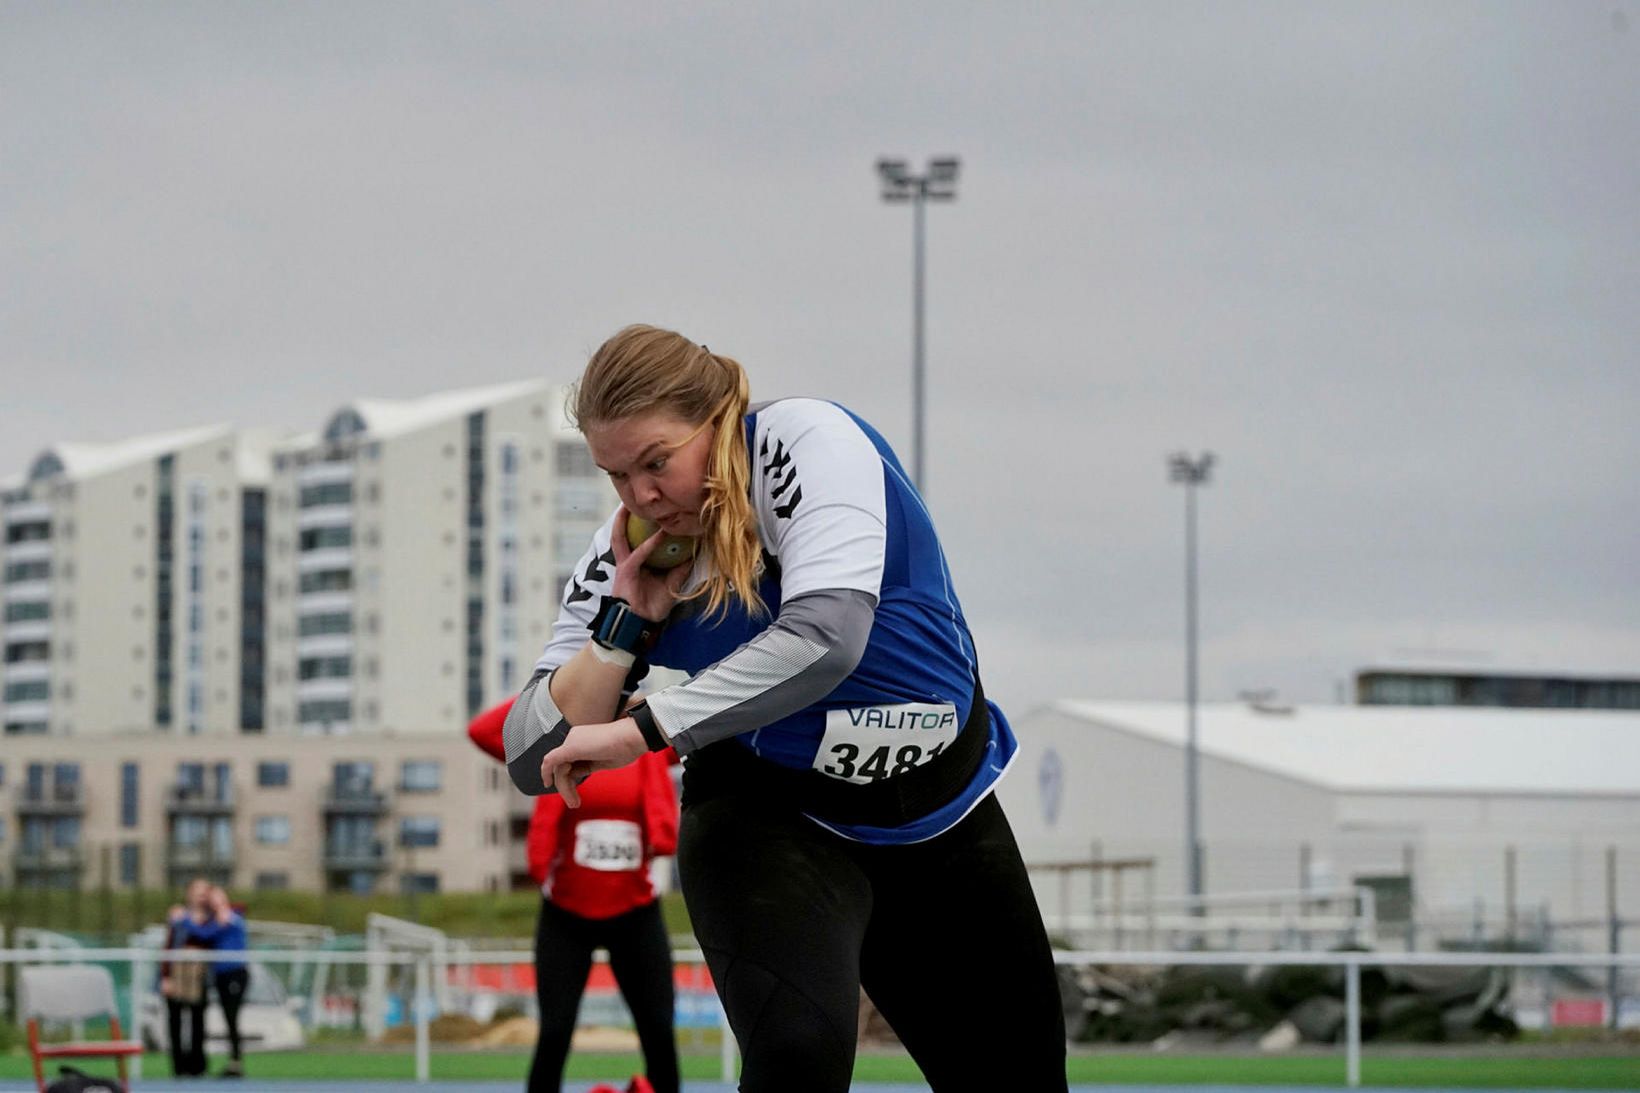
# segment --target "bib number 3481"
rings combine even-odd
[[[955,738],[960,727],[954,704],[902,704],[827,711],[825,734],[813,763],[814,768],[833,778],[857,784],[868,784],[907,772],[936,758]]]

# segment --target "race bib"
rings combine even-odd
[[[868,784],[904,773],[932,760],[953,742],[960,728],[954,704],[902,704],[827,711],[825,735],[813,762],[813,768],[833,778],[856,784]]]
[[[639,869],[643,862],[641,829],[637,823],[624,820],[586,820],[576,825],[573,860],[578,866],[599,871],[627,871]]]

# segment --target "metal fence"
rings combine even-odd
[[[385,950],[159,950],[148,948],[0,949],[0,968],[10,980],[13,966],[55,963],[92,963],[122,966],[132,1014],[140,1012],[153,970],[159,960],[206,961],[234,958],[265,963],[367,969],[366,983],[388,984],[387,972],[395,968],[409,976],[411,999],[406,1017],[413,1028],[414,1069],[417,1083],[430,1082],[431,1023],[436,1011],[435,982],[449,982],[454,971],[476,965],[533,964],[534,953],[524,950],[448,952],[439,955]],[[1572,967],[1607,969],[1614,977],[1619,970],[1640,970],[1640,954],[1591,954],[1495,952],[1404,953],[1372,952],[1060,950],[1054,956],[1061,966],[1117,965],[1158,967],[1279,965],[1341,968],[1345,981],[1344,1076],[1349,1087],[1360,1085],[1362,1042],[1361,972],[1365,968],[1410,967],[1557,969]],[[736,1044],[718,1007],[723,1081],[733,1082],[737,1067]],[[699,950],[675,950],[673,959],[680,965],[704,966]],[[139,1058],[135,1077],[142,1076]]]

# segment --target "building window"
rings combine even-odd
[[[406,792],[437,792],[441,787],[441,763],[433,760],[410,760],[402,763],[400,789]]]
[[[478,411],[467,418],[466,570],[472,585],[482,587],[486,569],[485,545],[486,515],[484,502],[485,484],[485,453],[487,429],[485,415]],[[471,716],[477,713],[483,702],[483,673],[485,604],[482,596],[470,595],[467,606],[466,714]]]
[[[562,441],[557,444],[555,454],[556,473],[561,477],[590,477],[599,473],[588,448],[582,443],[577,441]]]
[[[298,709],[298,720],[300,724],[328,726],[351,723],[352,705],[350,700],[337,699],[335,700],[317,700],[301,702]]]
[[[51,618],[51,606],[49,601],[25,601],[6,603],[4,617],[7,623],[47,620]]]
[[[374,766],[370,761],[345,761],[333,764],[333,784],[339,796],[368,795],[372,793]]]
[[[318,570],[304,573],[300,576],[299,589],[301,593],[348,591],[352,588],[352,570]]]
[[[51,559],[39,559],[26,561],[7,563],[4,572],[4,582],[8,584],[44,580],[49,579],[51,572]]]
[[[52,846],[57,849],[74,849],[80,845],[82,824],[80,817],[55,817],[51,823],[51,836]]]
[[[32,680],[30,681],[19,681],[6,684],[3,692],[5,702],[18,703],[45,700],[49,698],[49,682],[45,680]]]
[[[259,816],[255,822],[255,839],[259,845],[282,846],[289,844],[291,827],[289,817],[281,815]]]
[[[409,816],[401,819],[400,838],[400,845],[407,848],[430,848],[439,846],[440,836],[440,822],[437,817],[423,816]]]
[[[287,890],[290,886],[288,873],[281,871],[257,872],[254,882],[254,888],[258,891],[280,891]]]
[[[351,481],[339,481],[305,486],[300,490],[299,507],[306,508],[327,505],[340,505],[352,503],[353,495],[353,487]]]
[[[257,764],[257,784],[259,788],[283,788],[289,786],[290,776],[289,762],[281,761],[262,761]]]
[[[78,763],[56,763],[53,769],[53,776],[55,799],[59,801],[75,801],[79,798],[80,778],[80,768]]]
[[[298,624],[298,634],[302,637],[336,634],[348,634],[352,632],[352,614],[347,612],[332,612],[301,617]]]
[[[400,881],[401,893],[406,894],[437,894],[440,889],[440,882],[439,875],[434,873],[406,873],[401,875]]]
[[[118,847],[118,863],[119,883],[123,886],[131,888],[140,887],[141,845],[136,843],[124,843]]]
[[[139,765],[134,762],[123,762],[121,766],[120,817],[121,826],[125,828],[136,828],[139,824]]]
[[[265,729],[266,621],[265,605],[267,576],[265,547],[266,537],[266,490],[246,488],[241,495],[240,590],[240,727],[242,732],[261,732]]]
[[[302,680],[323,679],[346,679],[352,677],[352,664],[351,657],[346,655],[303,658],[299,660],[298,678]]]
[[[25,641],[12,643],[5,645],[4,658],[6,663],[36,663],[50,661],[50,643],[46,641]]]
[[[352,545],[352,526],[344,526],[309,528],[301,531],[299,537],[299,550],[310,551],[329,548],[344,548]]]

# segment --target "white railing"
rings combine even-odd
[[[1226,949],[1250,947],[1296,949],[1339,944],[1376,947],[1380,938],[1375,892],[1364,886],[1323,889],[1259,890],[1209,895],[1103,899],[1094,901],[1081,911],[1069,911],[1062,878],[1058,912],[1047,910],[1053,901],[1044,900],[1044,918],[1048,931],[1088,948],[1122,949],[1134,945],[1152,949],[1212,947]]]
[[[1063,950],[1054,953],[1056,964],[1071,966],[1114,964],[1129,966],[1228,965],[1272,965],[1338,967],[1345,971],[1345,1078],[1350,1088],[1360,1085],[1362,1008],[1360,976],[1362,967],[1468,967],[1551,968],[1559,967],[1640,968],[1640,953],[1591,954],[1490,952],[1392,953],[1370,952],[1252,952]],[[413,973],[411,1016],[414,1026],[415,1073],[418,1084],[430,1081],[429,1017],[433,999],[431,984],[435,965],[442,974],[450,967],[475,964],[533,964],[534,954],[528,950],[449,952],[436,961],[428,954],[377,951],[275,950],[158,950],[141,948],[73,949],[16,948],[0,950],[0,966],[54,963],[125,962],[133,965],[130,986],[133,1020],[140,1009],[149,978],[143,971],[157,961],[210,961],[237,957],[269,964],[304,962],[412,967]],[[720,1006],[722,1080],[733,1083],[736,1069],[736,1045]],[[675,963],[702,964],[704,955],[698,950],[675,950]],[[141,1058],[136,1058],[136,1078],[140,1078]]]
[[[313,963],[324,965],[364,965],[366,969],[409,966],[413,972],[413,990],[410,1009],[414,1030],[415,1081],[422,1084],[430,1081],[430,1015],[434,1007],[433,971],[474,964],[534,964],[535,955],[529,950],[448,952],[435,960],[431,954],[370,950],[342,951],[314,950],[211,950],[197,949],[163,950],[143,948],[86,948],[24,948],[0,949],[0,966],[9,972],[11,965],[58,963],[124,962],[132,966],[129,989],[133,1026],[137,1021],[152,977],[148,970],[160,961],[211,961],[237,958],[266,964]],[[733,1083],[737,1066],[737,1048],[721,1006],[717,1007],[722,1044],[721,1055],[723,1080]],[[703,966],[705,956],[698,950],[673,950],[674,963]],[[142,1060],[140,1055],[132,1059],[133,1080],[141,1078]]]
[[[1360,1086],[1361,1016],[1360,972],[1363,967],[1478,967],[1543,968],[1566,967],[1640,968],[1640,953],[1590,954],[1491,952],[1394,953],[1373,952],[1273,952],[1109,951],[1064,950],[1055,952],[1056,964],[1065,965],[1116,964],[1130,966],[1206,965],[1211,966],[1272,965],[1338,967],[1345,969],[1345,1064],[1347,1085],[1352,1088]]]

